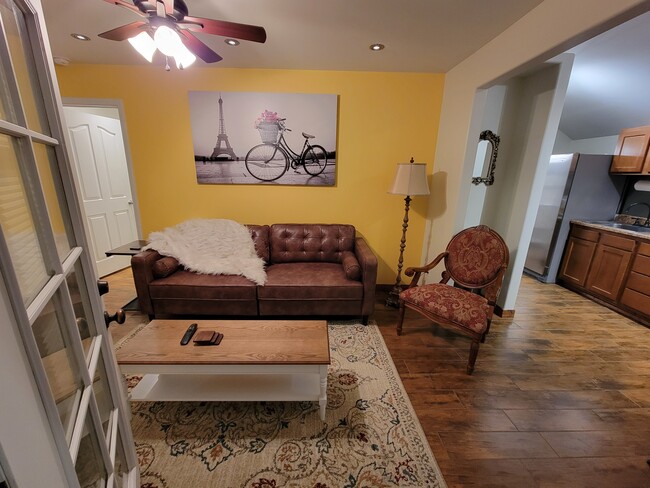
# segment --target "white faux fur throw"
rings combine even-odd
[[[216,274],[241,275],[262,286],[266,281],[266,273],[264,267],[264,261],[257,255],[249,229],[235,221],[223,219],[196,219],[183,222],[173,227],[169,227],[160,232],[152,232],[149,237],[149,244],[142,249],[156,249],[161,255],[174,257],[188,270],[203,274]]]

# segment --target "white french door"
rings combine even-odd
[[[61,123],[62,107],[46,37],[40,0],[0,0],[0,320],[3,336],[0,346],[0,469],[8,487],[136,487],[140,482],[124,387],[116,365],[111,339],[104,322],[102,303],[98,293],[91,252],[84,230],[79,199],[65,143],[65,133]]]

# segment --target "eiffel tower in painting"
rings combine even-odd
[[[220,155],[226,155],[230,156],[229,160],[236,160],[238,159],[228,140],[228,137],[225,131],[225,127],[223,113],[223,102],[220,94],[218,102],[219,106],[219,131],[217,141],[210,159],[216,159]],[[225,148],[222,148],[222,145],[225,145]]]

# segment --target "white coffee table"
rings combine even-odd
[[[188,320],[154,320],[122,344],[116,352],[118,365],[124,374],[144,374],[143,378],[131,392],[130,397],[132,401],[318,401],[321,421],[325,419],[327,380],[327,372],[330,361],[327,321],[233,320]],[[195,346],[191,340],[187,346],[180,346],[180,340],[191,322],[198,323],[198,330],[216,330],[225,336],[219,346]]]

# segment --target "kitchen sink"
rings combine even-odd
[[[637,225],[623,223],[611,221],[594,221],[591,223],[599,225],[618,229],[631,231],[643,233],[650,233],[650,227],[648,227]]]

